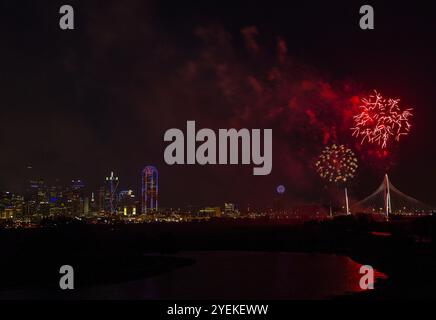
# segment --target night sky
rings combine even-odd
[[[167,207],[192,204],[221,204],[225,201],[263,205],[270,203],[278,184],[286,185],[286,197],[290,203],[317,202],[322,197],[323,185],[313,167],[313,160],[325,146],[332,143],[345,143],[359,154],[360,164],[359,173],[350,186],[352,197],[360,198],[375,190],[387,168],[394,185],[402,191],[430,204],[436,205],[434,185],[436,178],[435,156],[436,80],[436,7],[428,1],[401,3],[397,1],[370,2],[375,12],[375,30],[365,32],[359,28],[359,8],[366,1],[168,1],[36,1],[6,0],[1,2],[0,99],[0,190],[21,191],[28,175],[39,176],[52,183],[57,179],[65,183],[72,179],[84,179],[89,192],[95,190],[113,169],[120,178],[121,188],[139,190],[141,169],[146,165],[158,166],[160,182],[160,205]],[[165,131],[170,128],[185,129],[187,120],[195,120],[198,128],[273,128],[273,168],[270,176],[252,176],[252,166],[167,166],[163,160]],[[387,96],[401,98],[401,106],[414,108],[412,133],[393,145],[388,158],[369,157],[366,150],[357,150],[349,129],[354,97],[370,93],[375,88]],[[75,9],[75,31],[62,31],[59,27],[59,6],[70,3]]]

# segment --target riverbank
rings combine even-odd
[[[376,290],[346,297],[354,299],[427,298],[435,297],[431,289],[436,284],[433,272],[435,266],[434,219],[383,223],[350,217],[344,217],[327,222],[313,222],[302,225],[224,222],[127,225],[114,226],[66,225],[48,229],[2,230],[0,234],[2,264],[0,268],[0,289],[15,287],[27,289],[45,285],[56,287],[59,279],[59,266],[66,264],[75,264],[78,268],[77,278],[85,285],[106,285],[150,277],[193,264],[194,260],[181,260],[173,254],[182,251],[243,251],[321,253],[344,255],[361,264],[368,264],[388,275],[389,279],[377,284]]]

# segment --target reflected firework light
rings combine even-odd
[[[402,135],[407,135],[411,129],[410,118],[414,115],[410,112],[414,109],[409,108],[402,111],[399,106],[400,99],[384,98],[375,90],[374,94],[362,99],[362,104],[359,108],[361,112],[353,117],[354,122],[353,133],[352,135],[361,139],[361,145],[365,142],[376,144],[383,149],[387,147],[388,142],[393,137],[397,142]]]
[[[321,178],[333,183],[344,183],[351,179],[355,176],[358,166],[356,157],[352,150],[343,145],[338,145],[334,144],[326,147],[318,158],[315,164],[316,169]]]

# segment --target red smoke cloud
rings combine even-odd
[[[224,127],[273,128],[273,143],[274,159],[273,172],[290,180],[298,180],[296,185],[310,188],[319,183],[318,177],[314,174],[313,161],[326,144],[346,144],[360,155],[360,161],[374,161],[381,164],[380,159],[386,158],[389,154],[380,154],[375,151],[360,147],[351,136],[352,119],[358,110],[362,90],[356,84],[336,79],[328,79],[312,68],[297,61],[288,55],[288,47],[284,39],[280,37],[276,38],[276,44],[270,49],[260,44],[258,40],[262,35],[255,26],[241,29],[240,36],[245,49],[235,49],[233,45],[235,39],[219,27],[207,28],[200,28],[197,33],[203,42],[203,48],[197,59],[189,64],[189,69],[195,69],[198,76],[208,74],[208,78],[225,99],[225,116],[219,120]]]
[[[261,45],[258,40],[262,35],[256,27],[242,28],[240,35],[245,49],[235,49],[233,45],[235,39],[219,27],[197,29],[197,34],[203,42],[203,47],[196,60],[190,61],[186,68],[186,79],[191,81],[194,69],[198,78],[208,75],[208,81],[212,81],[211,85],[218,89],[226,101],[225,116],[218,121],[225,127],[273,128],[274,172],[287,179],[298,180],[297,186],[312,187],[317,178],[313,168],[313,160],[326,145],[334,143],[354,144],[350,130],[352,119],[359,102],[359,90],[351,83],[323,78],[318,72],[289,56],[286,42],[280,37],[276,38],[276,43],[271,50]]]

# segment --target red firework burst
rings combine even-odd
[[[361,143],[362,145],[365,141],[379,145],[382,149],[387,147],[388,142],[391,138],[395,138],[395,140],[399,142],[400,136],[408,134],[411,128],[410,119],[413,115],[411,112],[412,108],[401,110],[398,104],[399,104],[400,99],[384,98],[376,91],[373,92],[375,93],[367,98],[361,98],[362,104],[359,108],[361,112],[353,117],[355,125],[352,129],[354,137],[361,138]]]

